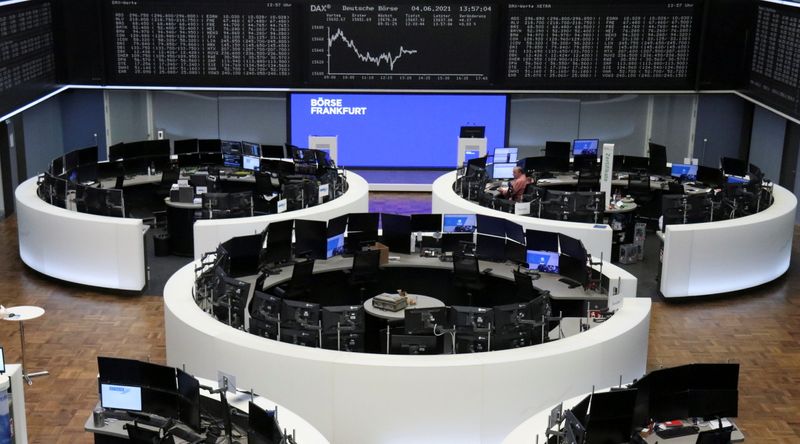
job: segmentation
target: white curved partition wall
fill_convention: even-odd
[[[22,183],[15,191],[20,257],[27,266],[46,275],[69,282],[98,287],[121,290],[142,291],[147,283],[144,237],[146,227],[141,219],[100,216],[68,210],[45,202],[37,194],[37,176]],[[324,204],[278,214],[246,218],[204,220],[195,222],[194,253],[215,250],[219,243],[236,236],[261,232],[270,222],[289,219],[328,220],[345,214],[368,211],[368,186],[365,180],[356,174],[347,172],[348,190],[339,197]]]
[[[797,200],[793,193],[782,187],[773,185],[773,205],[759,213],[731,220],[683,225],[667,225],[664,235],[664,248],[660,291],[667,298],[717,294],[750,288],[773,280],[782,275],[789,267],[794,229]]]
[[[347,191],[339,197],[324,204],[284,213],[244,218],[216,219],[197,220],[194,225],[194,253],[195,259],[199,259],[204,252],[214,251],[220,243],[224,242],[234,237],[259,233],[272,222],[290,219],[300,219],[324,221],[350,213],[368,212],[369,204],[369,187],[365,179],[358,175],[348,171],[346,175],[348,187]]]
[[[80,284],[113,289],[140,291],[146,286],[146,273],[144,239],[145,228],[141,219],[131,219],[100,216],[72,211],[44,202],[37,194],[37,176],[20,183],[15,192],[20,257],[26,265],[46,275],[59,279]]]
[[[194,264],[189,264],[172,276],[164,289],[167,364],[178,367],[184,366],[197,376],[214,378],[218,370],[236,375],[239,386],[249,387],[302,416],[333,443],[379,443],[446,442],[473,443],[498,442],[513,428],[546,406],[586,391],[586,385],[608,386],[643,375],[645,370],[651,301],[645,298],[624,298],[622,306],[610,319],[586,332],[554,342],[518,349],[466,355],[406,356],[341,352],[297,346],[259,337],[223,324],[202,311],[193,300]]]
[[[505,218],[523,226],[523,228],[553,232],[559,232],[582,241],[587,251],[593,256],[607,260],[611,257],[612,241],[612,229],[607,225],[562,221],[510,214],[482,206],[463,198],[456,193],[453,188],[456,180],[456,172],[452,171],[441,176],[432,184],[432,212],[446,214],[474,213],[497,217]]]

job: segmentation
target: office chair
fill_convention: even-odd
[[[162,171],[161,180],[156,190],[157,196],[162,197],[167,197],[173,184],[177,183],[180,176],[180,171],[176,168],[172,168]]]
[[[668,184],[668,189],[666,190],[666,194],[685,194],[685,190],[682,184],[671,182],[669,183]]]
[[[697,435],[696,444],[728,444],[732,442],[731,437],[732,431],[732,427],[719,428],[721,429],[702,431]]]
[[[378,279],[378,274],[380,267],[380,250],[367,250],[365,251],[355,251],[353,259],[353,266],[350,274],[348,278],[348,282],[351,287],[358,287],[360,302],[363,303],[365,299],[365,294],[367,286],[376,283]]]
[[[307,260],[300,262],[294,264],[291,278],[285,293],[279,296],[291,299],[299,299],[302,297],[306,297],[311,295],[312,291],[314,259],[307,259]]]
[[[124,184],[125,177],[123,173],[122,175],[118,175],[115,182],[114,189],[118,189],[122,191]]]
[[[479,293],[485,290],[485,283],[482,281],[477,257],[472,255],[466,255],[462,253],[453,253],[453,263],[454,277],[453,281],[454,287],[465,291],[468,298],[468,304],[472,306],[473,297],[475,293]]]
[[[531,275],[517,270],[513,270],[514,279],[516,288],[516,296],[518,301],[528,301],[537,297],[543,294],[543,292],[534,286],[532,282],[533,280]]]
[[[125,424],[124,427],[128,433],[128,439],[131,443],[138,444],[174,444],[174,438],[170,435],[166,435],[162,438],[160,435],[160,430],[153,430],[140,427],[135,420],[133,424]]]
[[[598,171],[591,169],[593,170],[583,170],[579,172],[577,186],[577,191],[599,191],[600,185],[600,177]]]
[[[644,174],[638,175],[630,174],[628,180],[628,185],[627,189],[629,194],[633,197],[637,205],[636,214],[636,218],[643,219],[647,222],[657,220],[661,214],[660,200],[653,199],[655,195],[650,186],[650,174]]]

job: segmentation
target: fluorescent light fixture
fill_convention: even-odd
[[[68,86],[64,86],[42,97],[19,108],[1,117],[0,116],[0,121],[4,121],[34,106],[64,91],[70,88]],[[23,0],[28,1],[30,0]]]

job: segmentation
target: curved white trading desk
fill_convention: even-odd
[[[66,281],[86,285],[121,290],[142,291],[147,283],[144,237],[147,227],[141,219],[109,217],[77,212],[51,205],[37,196],[37,177],[33,177],[20,184],[15,192],[20,257],[26,265],[43,274]],[[261,232],[269,222],[298,218],[316,220],[328,220],[345,214],[368,211],[368,186],[365,180],[352,172],[347,172],[348,191],[327,203],[300,210],[271,215],[245,218],[206,220],[196,222],[194,228],[194,252],[214,251],[218,244],[235,236]]]
[[[37,196],[37,176],[20,183],[15,192],[20,257],[26,265],[46,275],[66,281],[92,286],[124,290],[142,291],[146,284],[144,233],[146,228],[141,219],[107,217],[71,211],[48,203]]]
[[[620,309],[608,320],[586,332],[554,342],[518,349],[466,355],[409,356],[351,353],[303,347],[267,339],[224,325],[201,310],[192,298],[195,262],[182,268],[169,279],[164,292],[167,365],[190,368],[197,376],[214,378],[218,370],[237,376],[237,385],[249,387],[300,415],[332,442],[357,443],[457,442],[462,443],[498,442],[514,427],[545,407],[586,391],[586,385],[608,386],[640,376],[645,372],[651,303],[647,298],[623,298]]]
[[[611,257],[613,230],[607,225],[553,220],[527,216],[510,214],[482,206],[463,198],[456,193],[453,188],[456,180],[456,172],[452,171],[441,176],[432,183],[432,213],[453,214],[475,213],[507,219],[519,224],[528,229],[562,233],[581,240],[591,256],[607,259]]]
[[[681,225],[667,225],[664,235],[664,247],[660,289],[665,298],[719,294],[749,288],[774,280],[788,269],[790,261],[797,203],[796,197],[787,189],[774,184],[772,205],[759,213],[731,220]]]
[[[299,219],[325,221],[350,213],[368,212],[369,188],[365,179],[354,173],[347,171],[346,176],[348,187],[347,191],[337,198],[323,204],[289,212],[244,218],[216,219],[197,220],[194,225],[194,251],[195,259],[199,259],[204,252],[214,251],[218,245],[234,237],[259,233],[263,231],[270,223],[288,219]]]

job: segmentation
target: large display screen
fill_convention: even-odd
[[[489,84],[492,67],[493,26],[495,22],[496,5],[465,2],[431,3],[395,2],[378,3],[352,2],[338,4],[313,2],[308,5],[308,79],[311,83],[372,85],[379,84],[393,85],[424,84],[439,85],[443,87],[467,84]]]
[[[299,146],[307,145],[309,135],[338,136],[338,164],[347,167],[430,167],[453,168],[457,162],[457,142],[461,126],[485,126],[488,147],[505,147],[506,109],[506,95],[415,95],[393,94],[291,94],[291,142]]]
[[[600,3],[586,0],[536,0],[523,2],[512,2],[507,5],[506,72],[509,83],[534,84],[543,87],[604,87],[619,86],[623,88],[650,87],[661,89],[670,88],[694,88],[695,63],[703,6],[696,0],[678,2],[645,0]]]
[[[255,85],[282,84],[290,82],[296,65],[292,60],[297,50],[294,41],[298,18],[295,13],[298,9],[289,2],[266,2],[244,1],[235,2],[128,0],[108,2],[105,22],[107,70],[110,82],[126,84],[152,84],[189,85],[196,84],[219,85]]]
[[[753,43],[748,94],[779,110],[800,119],[800,6],[779,5],[772,3],[760,2],[757,8],[755,33]]]
[[[43,96],[55,89],[55,80],[56,72],[53,29],[52,7],[49,1],[33,1],[0,6],[0,116],[35,99]]]

